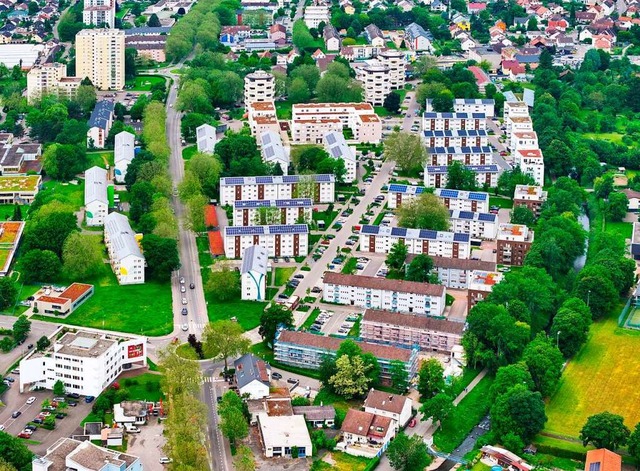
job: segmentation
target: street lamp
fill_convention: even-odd
[[[590,304],[590,294],[591,290],[588,290],[587,304],[588,308]]]
[[[561,331],[558,331],[557,334],[557,348],[559,348],[559,337],[561,333]]]

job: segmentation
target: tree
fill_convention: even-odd
[[[31,323],[26,316],[22,315],[13,323],[12,330],[14,340],[19,343],[25,340],[29,334],[31,330]]]
[[[207,197],[212,198],[216,197],[216,192],[220,176],[223,170],[223,165],[221,161],[217,156],[201,153],[195,153],[189,161],[189,172],[193,173],[198,178],[203,192]]]
[[[398,220],[401,227],[425,229],[440,231],[447,231],[449,228],[449,211],[437,196],[431,193],[423,193],[411,201],[403,203],[398,210]]]
[[[578,275],[578,279],[574,291],[574,295],[584,301],[590,309],[594,320],[598,320],[607,316],[616,306],[618,299],[618,294],[614,285],[609,276],[609,271],[603,266],[593,265],[585,267]]]
[[[336,394],[348,399],[358,396],[364,396],[369,389],[370,381],[367,374],[370,369],[370,365],[366,365],[361,356],[355,356],[343,355],[336,359],[336,373],[329,379],[329,383]]]
[[[511,212],[511,224],[520,224],[525,225],[531,228],[535,223],[535,214],[525,205],[517,205]]]
[[[4,277],[0,279],[0,310],[4,310],[9,307],[14,305],[17,299],[18,291],[12,278],[10,277]]]
[[[613,192],[609,194],[608,200],[605,207],[605,212],[608,220],[615,222],[619,222],[623,220],[627,213],[629,201],[627,197],[624,193],[618,192]]]
[[[316,97],[319,102],[327,103],[330,102],[358,102],[362,101],[362,87],[358,81],[330,74],[325,74],[319,81],[315,89]]]
[[[228,369],[227,358],[242,355],[248,352],[251,345],[250,340],[243,336],[244,329],[236,322],[228,320],[219,320],[221,321],[211,322],[205,327],[203,334],[203,349],[207,356],[214,358],[223,358],[225,365],[225,371]]]
[[[241,289],[239,272],[230,269],[226,266],[222,266],[220,270],[215,270],[211,272],[205,286],[205,291],[211,294],[214,298],[220,302],[231,301],[229,300],[239,299]]]
[[[292,41],[294,45],[298,48],[302,50],[306,49],[310,49],[314,47],[314,40],[307,26],[303,20],[298,20],[293,24],[292,33]]]
[[[285,328],[291,327],[293,324],[293,315],[290,310],[283,306],[278,304],[271,304],[261,315],[260,320],[259,333],[264,340],[268,345],[272,345],[278,328],[281,326]]]
[[[65,385],[64,384],[62,380],[57,380],[54,384],[53,388],[53,392],[54,396],[64,396],[66,391]]]
[[[475,177],[475,173],[458,161],[454,161],[447,167],[447,179],[446,188],[470,191],[477,189],[477,183]]]
[[[594,182],[594,193],[597,198],[603,199],[607,199],[612,191],[613,193],[614,187],[613,176],[609,174],[606,174],[601,177],[596,178]]]
[[[630,433],[629,429],[624,424],[624,420],[622,416],[605,411],[601,413],[590,416],[580,432],[580,438],[584,447],[590,444],[597,448],[604,448],[613,451],[625,445],[629,439]]]
[[[81,281],[92,279],[102,273],[104,269],[103,252],[99,238],[78,233],[71,233],[64,242],[62,255],[63,265],[63,271],[69,278]]]
[[[394,390],[399,394],[404,394],[407,390],[409,383],[408,375],[403,362],[399,360],[392,360],[390,364],[390,376],[392,385]]]
[[[143,237],[142,242],[149,277],[157,279],[165,280],[170,278],[172,272],[180,268],[180,260],[178,252],[177,243],[175,239],[159,237],[153,234],[148,234]]]
[[[408,437],[404,432],[400,432],[389,445],[386,452],[387,456],[392,467],[398,471],[423,471],[431,462],[431,458],[428,452],[426,444],[424,442],[423,437],[419,435],[415,435]]]
[[[33,454],[26,445],[24,441],[3,431],[0,431],[0,455],[2,459],[14,467],[19,470],[26,470],[30,468],[32,460]]]
[[[392,269],[397,270],[401,270],[404,265],[408,252],[408,247],[402,242],[396,242],[391,248],[387,256],[386,260],[386,264]]]
[[[306,84],[308,90],[314,90],[316,87],[320,79],[320,72],[318,68],[313,64],[303,64],[297,67],[291,71],[290,77],[292,81],[298,78],[302,78]]]
[[[61,263],[59,258],[54,252],[47,250],[34,249],[29,251],[22,256],[23,272],[23,277],[27,283],[35,281],[51,282],[56,280],[60,274],[61,270]]]
[[[553,341],[543,333],[539,333],[536,337],[524,350],[522,358],[528,368],[534,383],[535,389],[541,393],[543,397],[549,397],[554,391],[560,378],[564,361],[562,354]]]
[[[384,108],[391,113],[397,113],[400,108],[401,100],[400,94],[396,91],[392,91],[389,95],[387,95],[383,103]]]
[[[288,98],[293,103],[303,103],[308,102],[311,96],[311,93],[308,85],[302,77],[299,77],[291,80],[287,88]]]
[[[242,445],[236,448],[236,453],[233,460],[234,467],[236,471],[254,471],[256,468],[256,462],[252,451],[247,445]]]
[[[630,455],[637,460],[640,459],[640,423],[637,423],[633,431],[630,435],[628,442],[628,450]]]
[[[16,203],[14,206],[14,212],[12,218],[13,221],[21,221],[23,218],[22,214],[21,205],[20,205]]]
[[[424,164],[427,158],[426,149],[419,135],[402,132],[393,132],[386,140],[384,144],[386,159],[395,161],[400,168],[405,172],[412,173],[416,173],[423,170]]]
[[[153,13],[150,17],[147,23],[147,26],[152,27],[159,27],[162,25],[161,24],[157,15],[158,14]]]
[[[43,155],[43,167],[47,174],[53,178],[58,180],[67,181],[71,179],[86,168],[87,163],[86,152],[83,148],[77,145],[69,144],[51,144],[46,150]]]
[[[131,187],[130,196],[130,217],[134,222],[138,222],[142,216],[150,211],[153,203],[153,196],[155,192],[152,183],[145,181],[138,181]]]
[[[534,386],[533,380],[525,362],[519,362],[509,365],[503,366],[498,369],[493,383],[490,390],[490,394],[493,403],[501,395],[505,394],[516,385],[524,385],[528,390],[533,390]]]
[[[587,311],[582,311],[565,306],[567,305],[572,306],[565,301],[555,316],[549,333],[552,339],[555,338],[559,348],[565,358],[569,358],[576,354],[584,343],[586,342],[591,321],[591,314],[589,308],[579,299],[575,298],[571,298],[573,303],[584,306]]]
[[[433,423],[440,422],[446,418],[453,409],[453,399],[448,395],[446,393],[440,392],[425,402],[421,409],[424,418],[432,418]]]
[[[43,351],[47,349],[51,344],[49,338],[43,335],[36,343],[36,347],[38,351]]]
[[[422,364],[419,371],[418,391],[423,399],[424,400],[431,398],[443,390],[445,384],[444,381],[444,369],[441,363],[436,358],[430,358],[425,361]]]
[[[69,235],[78,230],[76,216],[70,208],[59,202],[52,202],[40,207],[40,209],[34,214],[33,204],[32,206],[30,218],[24,231],[23,244],[22,248],[25,252],[34,249],[49,250],[55,253],[56,255],[61,256],[64,242]]]
[[[411,261],[407,269],[405,278],[407,281],[424,282],[435,284],[439,283],[438,277],[436,273],[430,273],[433,269],[433,260],[427,254],[418,254]]]
[[[435,112],[449,112],[453,111],[453,106],[454,94],[450,90],[446,89],[441,90],[433,97],[432,101],[432,105]]]
[[[226,407],[228,408],[221,407],[220,414],[221,417],[220,428],[223,434],[230,442],[233,447],[237,440],[245,438],[248,434],[248,426],[247,421],[241,409],[234,407]],[[235,392],[231,391],[224,395],[233,394],[237,396]]]
[[[547,420],[544,407],[544,402],[540,393],[530,391],[525,385],[519,384],[511,388],[504,394],[499,395],[491,407],[492,429],[498,437],[502,437],[506,436],[510,433],[517,435],[523,442],[527,443],[538,433],[542,430]]]

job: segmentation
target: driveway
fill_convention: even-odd
[[[128,445],[127,452],[139,457],[144,467],[145,471],[161,471],[167,468],[159,463],[159,458],[166,455],[162,449],[166,441],[163,435],[163,426],[159,423],[155,417],[146,425],[140,426],[141,432],[137,434],[128,434]]]

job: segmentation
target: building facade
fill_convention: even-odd
[[[125,82],[124,58],[125,44],[125,35],[123,30],[113,29],[86,29],[79,32],[76,36],[76,76],[81,79],[89,78],[94,86],[100,90],[123,90]]]
[[[428,161],[430,165],[437,166],[446,166],[450,165],[454,162],[459,162],[467,166],[472,165],[476,166],[481,165],[489,165],[493,163],[493,154],[491,146],[473,147],[434,147],[428,149]]]
[[[345,126],[353,132],[353,140],[360,143],[380,143],[382,136],[382,122],[376,114],[371,104],[367,103],[309,103],[305,104],[294,104],[292,108],[291,131],[293,143],[320,143],[325,134],[332,131],[341,131]]]
[[[126,131],[116,134],[114,141],[114,162],[115,166],[114,173],[114,178],[117,183],[124,183],[128,167],[135,155],[135,135]]]
[[[85,219],[87,226],[103,226],[108,212],[109,203],[107,195],[107,171],[99,167],[95,166],[85,171],[84,205],[85,209]]]
[[[66,98],[73,98],[76,94],[82,80],[77,77],[67,77],[67,70],[65,64],[55,62],[38,65],[31,68],[27,74],[27,99],[31,103],[45,95],[52,94]]]
[[[533,212],[537,216],[540,212],[542,206],[547,199],[548,193],[539,186],[527,185],[516,185],[513,199],[514,207],[521,206],[525,206]]]
[[[127,217],[116,212],[113,212],[106,216],[104,226],[104,240],[109,256],[112,269],[118,280],[119,284],[143,284],[145,280],[145,268],[146,264],[145,259],[140,249],[136,235],[130,225]]]
[[[92,148],[102,149],[105,147],[109,132],[113,123],[115,107],[114,102],[103,100],[96,103],[88,122],[89,129],[87,135],[88,147]]]
[[[485,192],[466,191],[450,189],[438,188],[433,192],[443,203],[448,209],[453,210],[480,212],[485,213],[489,212],[489,194]]]
[[[265,301],[265,296],[266,288],[266,279],[268,268],[268,253],[266,249],[258,245],[254,245],[245,249],[242,259],[241,274],[241,300]]]
[[[472,238],[477,238],[491,240],[495,239],[497,235],[499,221],[497,214],[472,212],[468,211],[454,210],[450,210],[449,226],[450,232],[467,234]]]
[[[265,200],[309,198],[318,203],[335,203],[335,175],[321,174],[317,175],[261,176],[255,177],[225,177],[220,179],[220,195],[221,205],[229,205],[238,200]]]
[[[92,25],[98,27],[115,28],[115,22],[116,4],[115,0],[84,0],[83,11],[83,23],[88,26]]]
[[[466,165],[465,167],[475,174],[476,184],[480,187],[492,188],[497,186],[498,179],[501,172],[497,165],[492,164],[490,165]],[[443,188],[447,186],[448,172],[448,166],[433,166],[429,165],[425,167],[424,176],[425,186],[435,188]]]
[[[362,84],[364,95],[364,101],[374,106],[383,106],[386,97],[391,93],[390,77],[390,69],[381,63],[371,61],[375,63],[365,65],[356,69],[356,77]]]
[[[272,224],[292,225],[299,224],[310,223],[312,218],[312,210],[313,204],[311,198],[296,198],[298,199],[278,200],[239,200],[233,202],[233,226],[246,226]]]
[[[288,174],[290,162],[290,155],[283,145],[280,134],[272,131],[268,131],[261,134],[259,141],[262,159],[266,163],[274,165],[279,165],[284,176]]]
[[[479,302],[485,300],[487,296],[491,293],[493,286],[501,282],[503,278],[503,274],[499,272],[491,272],[475,270],[470,274],[467,295],[467,309],[468,311]]]
[[[390,209],[395,209],[400,207],[404,203],[408,203],[413,200],[421,194],[425,192],[426,188],[422,186],[407,185],[401,184],[391,183],[388,188],[387,203],[387,207]]]
[[[344,176],[344,182],[354,182],[357,178],[357,160],[355,150],[348,146],[342,132],[334,132],[326,133],[323,140],[325,149],[331,158],[342,160],[346,169],[346,173]]]
[[[227,258],[241,258],[248,247],[255,245],[260,245],[268,251],[270,257],[289,257],[306,256],[308,252],[308,238],[309,230],[307,224],[297,224],[293,225],[278,225],[235,227],[224,227],[224,238],[225,254]]]
[[[217,143],[216,128],[208,124],[204,124],[197,127],[196,130],[197,148],[198,152],[213,154]]]
[[[495,115],[495,101],[492,99],[474,99],[456,98],[453,104],[454,112],[473,113],[483,113],[489,118],[493,118]]]
[[[486,129],[486,115],[483,113],[472,113],[426,112],[423,114],[422,127],[423,131],[450,130],[477,130]]]
[[[275,77],[271,74],[260,70],[246,75],[244,81],[244,100],[245,104],[256,102],[274,101],[275,97]]]
[[[534,240],[534,232],[524,225],[506,224],[500,224],[497,239],[497,264],[516,266],[523,266],[525,258]]]
[[[488,134],[486,130],[482,129],[474,130],[461,129],[462,130],[427,130],[423,131],[422,136],[427,147],[432,148],[438,147],[443,148],[452,147],[456,148],[463,147],[486,147],[488,143]]]
[[[520,167],[521,171],[526,174],[531,176],[537,186],[544,186],[544,168],[545,170],[543,154],[540,149],[521,149],[514,152],[514,164]]]
[[[90,297],[94,294],[94,286],[89,284],[79,283],[73,283],[63,291],[54,295],[39,295],[33,302],[33,307],[38,309],[38,312],[47,315],[66,315],[70,314]]]
[[[406,68],[407,62],[405,54],[403,51],[391,49],[384,49],[378,54],[377,58],[381,63],[389,69],[389,83],[391,90],[403,89],[406,81]]]

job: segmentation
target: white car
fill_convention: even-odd
[[[32,397],[34,396],[27,398],[26,404],[31,405],[29,404],[33,404],[36,400],[36,397]]]
[[[184,332],[188,331],[189,327],[188,329],[188,324],[185,323],[184,325],[183,323],[181,327],[182,331],[186,331]]]
[[[172,463],[172,459],[167,457],[161,457],[159,460],[160,464],[167,464]]]

